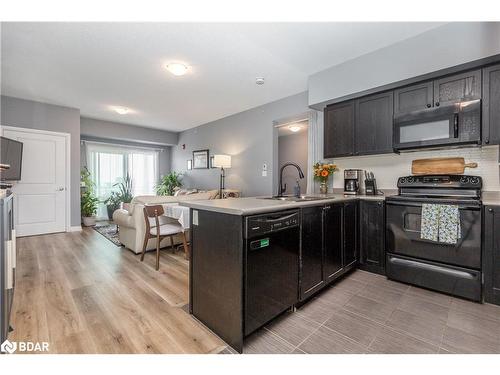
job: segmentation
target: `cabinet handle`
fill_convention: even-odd
[[[427,108],[431,108],[431,104],[429,102],[427,105]]]
[[[492,213],[490,212],[493,212],[493,210],[494,209],[490,208],[489,207],[488,212]]]
[[[441,103],[437,102],[436,101],[435,106],[440,106],[440,104]]]
[[[489,144],[489,139],[486,139],[485,142],[485,144]]]

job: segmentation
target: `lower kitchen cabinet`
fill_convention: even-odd
[[[500,305],[500,206],[484,206],[484,228],[483,251],[482,264],[484,280],[484,293],[483,293],[485,302]]]
[[[324,283],[323,274],[323,206],[315,206],[302,209],[301,261],[301,277],[300,281],[301,287],[301,295],[307,296],[313,293],[317,290],[321,288]]]
[[[338,278],[346,272],[356,266],[358,257],[357,240],[358,215],[357,201],[351,201],[342,203],[309,207],[302,209],[302,216],[300,284],[300,301],[305,300],[324,287]]]
[[[353,201],[344,203],[343,222],[343,250],[344,248],[343,257],[343,266],[346,267],[350,266],[356,263],[358,259],[358,201]]]
[[[368,271],[381,274],[385,274],[385,205],[383,201],[373,201],[363,200],[359,202],[359,249],[360,255],[359,268]]]
[[[343,244],[343,205],[337,204],[324,207],[324,224],[323,228],[324,248],[324,276],[327,282],[336,278],[343,268],[342,256]]]

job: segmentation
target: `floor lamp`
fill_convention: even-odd
[[[223,190],[225,189],[224,184],[225,173],[225,169],[231,168],[231,156],[229,155],[214,155],[214,159],[213,163],[214,167],[222,169],[221,170],[220,179],[219,198],[222,199],[223,197]]]

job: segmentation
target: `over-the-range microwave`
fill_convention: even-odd
[[[398,152],[422,148],[435,148],[445,146],[457,146],[475,144],[481,144],[481,99],[471,101],[460,102],[449,105],[421,110],[397,116],[394,118],[393,139],[393,149]]]

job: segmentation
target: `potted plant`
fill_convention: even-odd
[[[171,196],[174,195],[175,189],[182,187],[182,174],[174,171],[164,176],[161,180],[159,184],[155,186],[155,188],[157,195],[167,195]]]
[[[85,226],[91,226],[95,225],[96,221],[96,216],[99,200],[95,194],[94,189],[94,184],[91,178],[91,174],[86,167],[81,171],[81,186],[83,190],[81,194],[81,212],[83,224]]]
[[[334,172],[338,170],[337,166],[335,164],[321,163],[318,162],[313,165],[314,179],[320,181],[320,194],[328,194],[328,189],[327,182],[331,174],[332,176]]]
[[[124,179],[120,182],[112,186],[118,187],[118,195],[120,202],[120,204],[124,209],[128,209],[128,204],[132,201],[133,197],[133,189],[132,180],[129,174],[128,173]]]
[[[110,195],[103,203],[106,205],[108,217],[111,221],[114,211],[118,209],[119,209],[122,202],[122,198],[118,192],[117,191],[113,191]]]

